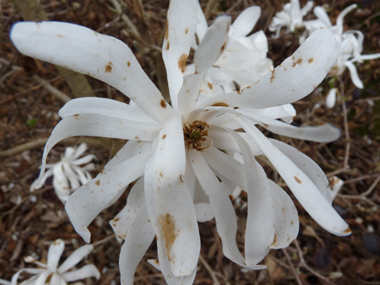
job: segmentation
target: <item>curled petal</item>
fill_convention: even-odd
[[[234,32],[233,36],[238,37],[243,37],[247,35],[251,32],[259,18],[261,13],[261,8],[258,6],[251,6],[240,13],[238,17],[237,17],[232,25]]]
[[[63,273],[74,267],[76,265],[93,250],[94,247],[91,245],[84,245],[75,250],[61,265],[58,269],[58,273],[62,274]]]
[[[89,264],[84,266],[79,269],[63,273],[62,276],[66,282],[70,282],[74,281],[91,277],[94,277],[98,280],[99,279],[101,274],[100,273],[98,269],[92,264]]]

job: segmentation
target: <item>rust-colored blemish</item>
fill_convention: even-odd
[[[184,55],[183,53],[179,59],[178,64],[178,66],[182,73],[185,73],[186,71],[186,62],[188,55],[184,53]]]
[[[100,184],[100,180],[97,180],[95,183],[95,185],[99,186]]]
[[[186,35],[188,32],[188,28],[186,28],[185,33]]]
[[[262,123],[264,127],[268,128],[270,126],[268,124],[264,123]]]
[[[108,64],[109,65],[106,65],[105,69],[105,73],[109,72],[110,74],[112,71],[112,66]]]
[[[167,105],[165,100],[163,98],[160,102],[160,104],[162,108],[166,108]]]
[[[180,175],[180,179],[183,184],[184,182],[182,178],[182,175]]]
[[[162,137],[162,139],[165,139],[166,138],[166,134],[165,133]]]
[[[163,175],[160,171],[159,175],[162,177],[163,177]]]
[[[161,226],[162,231],[165,242],[168,257],[170,254],[171,248],[177,236],[174,219],[172,218],[174,217],[169,214],[164,215],[166,216],[160,215],[159,214],[158,220]]]
[[[233,201],[234,199],[232,195],[229,195],[230,200]]]
[[[128,60],[127,65],[129,68],[131,64]]]
[[[275,78],[275,70],[272,70],[272,77],[271,75],[270,79],[271,84]]]
[[[275,233],[272,245],[275,245],[277,241],[277,233]]]
[[[344,233],[351,233],[352,232],[349,226],[345,231],[341,232]]]
[[[241,95],[241,94],[243,91],[243,89],[239,90],[236,90],[239,95]]]
[[[115,217],[114,222],[118,222],[120,219],[121,218],[116,218]]]
[[[300,58],[296,61],[295,62],[293,58],[293,63],[292,67],[294,67],[298,64],[301,64],[303,60],[301,59],[303,58]]]
[[[64,36],[60,34],[57,34],[57,37],[62,38],[64,38]]]
[[[135,139],[138,140],[139,138],[139,136],[135,136]]]
[[[226,41],[221,48],[221,54],[223,52],[226,46]]]
[[[230,106],[223,102],[219,102],[212,105],[213,106],[219,106],[224,107],[228,107]]]
[[[308,63],[312,63],[314,60],[315,59],[311,58],[308,60]]]
[[[171,42],[167,41],[166,48],[166,50],[169,50],[170,48],[170,43]]]
[[[212,90],[213,88],[213,84],[209,82],[207,82],[209,89]]]
[[[294,176],[294,178],[297,182],[297,183],[301,184],[303,182],[296,176]]]

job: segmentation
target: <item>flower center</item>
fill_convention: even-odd
[[[205,142],[207,138],[209,125],[205,122],[204,122],[197,120],[190,123],[192,124],[186,123],[183,128],[185,145],[187,149],[195,149],[199,151],[204,150],[203,143],[201,142]]]

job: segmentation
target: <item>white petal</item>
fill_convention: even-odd
[[[63,162],[62,164],[63,170],[66,176],[70,182],[70,187],[72,190],[76,190],[80,185],[78,178],[76,174],[67,162]]]
[[[58,273],[61,274],[67,271],[72,268],[76,265],[94,249],[92,245],[85,245],[80,247],[73,252],[71,254],[62,264],[58,269]]]
[[[47,156],[52,147],[61,140],[68,137],[82,135],[129,139],[142,140],[153,140],[157,135],[159,130],[158,126],[147,123],[141,123],[124,119],[91,114],[82,114],[84,115],[70,116],[65,118],[58,123],[54,129],[48,141],[45,146],[40,175],[40,177],[43,175]]]
[[[344,65],[348,67],[351,77],[352,82],[353,82],[356,87],[361,89],[365,87],[364,86],[358,75],[357,70],[355,66],[352,62],[348,61],[344,62]]]
[[[238,248],[236,242],[237,225],[235,212],[228,195],[228,191],[222,182],[221,184],[215,175],[209,167],[203,157],[202,153],[195,150],[190,150],[189,152],[190,158],[193,164],[193,169],[203,189],[210,199],[210,203],[214,211],[217,229],[223,245],[223,252],[225,256],[240,265],[246,267],[245,260]],[[265,268],[265,266],[255,266],[251,269],[258,269]]]
[[[248,210],[245,253],[247,265],[254,266],[264,258],[269,251],[269,247],[278,248],[288,246],[292,240],[296,238],[299,226],[297,212],[293,203],[286,193],[274,183],[267,179],[264,169],[257,163],[247,143],[234,132],[230,131],[238,143],[240,147],[244,161],[245,172],[247,179],[247,186],[246,190],[248,197]]]
[[[12,41],[18,50],[23,54],[59,65],[75,71],[89,75],[109,84],[119,90],[137,103],[137,105],[158,122],[163,122],[169,117],[174,114],[171,107],[166,103],[157,88],[145,73],[130,49],[121,41],[112,37],[100,34],[88,28],[73,24],[58,22],[42,22],[38,23],[30,22],[20,22],[13,26],[11,32],[11,37]]]
[[[67,147],[65,150],[65,152],[64,157],[68,159],[68,158],[72,158],[70,157],[74,154],[75,150],[73,147]]]
[[[330,179],[330,183],[332,190],[331,188],[330,197],[331,195],[331,200],[334,200],[336,196],[339,192],[344,183],[345,182],[336,176],[334,176]]]
[[[186,121],[188,115],[195,107],[198,98],[199,90],[201,86],[203,77],[204,74],[194,74],[190,75],[184,75],[184,81],[182,87],[179,92],[178,97],[178,111],[184,118]]]
[[[260,147],[290,188],[295,196],[305,209],[313,218],[318,223],[327,231],[338,236],[345,236],[351,233],[350,229],[347,224],[339,215],[322,194],[309,177],[288,158],[283,154],[255,127],[244,120],[237,118],[244,129],[255,141]]]
[[[327,28],[331,28],[332,26],[330,19],[325,10],[320,6],[316,6],[313,10],[313,12],[317,17]]]
[[[198,13],[198,1],[194,0],[187,0],[186,3],[181,0],[171,0],[167,16],[167,24],[164,42],[163,44],[162,53],[163,59],[165,63],[172,106],[177,109],[178,94],[183,82],[183,76],[186,72],[186,62],[195,33]]]
[[[200,241],[198,227],[192,199],[183,180],[182,176],[185,174],[186,160],[184,140],[181,117],[175,116],[168,120],[163,126],[158,138],[157,147],[153,157],[153,169],[145,172],[144,182],[145,184],[145,196],[147,200],[148,211],[158,240],[158,251],[161,251],[164,257],[169,259],[171,270],[174,276],[183,276],[190,275],[197,265],[200,249]]]
[[[51,273],[50,271],[45,271],[41,273],[38,277],[34,283],[34,285],[45,285],[46,280]]]
[[[198,204],[194,204],[194,206],[198,222],[204,222],[209,221],[214,218],[214,213],[212,208],[210,204],[206,203],[196,203]]]
[[[340,137],[341,131],[337,128],[329,124],[325,124],[320,126],[310,127],[296,127],[277,120],[258,115],[253,112],[243,111],[237,110],[238,113],[240,113],[246,117],[253,120],[254,123],[258,124],[274,133],[294,138],[312,141],[319,142],[329,142],[334,141]]]
[[[53,273],[50,279],[50,280],[49,284],[52,285],[67,285],[67,284],[63,278],[58,274],[57,273]]]
[[[261,12],[261,8],[258,6],[252,6],[242,11],[239,15],[235,20],[232,26],[234,28],[234,32],[233,36],[237,37],[241,36],[245,36],[249,34],[251,32],[260,16]]]
[[[195,65],[196,73],[206,72],[218,59],[224,51],[227,45],[228,38],[228,34],[230,26],[231,20],[229,16],[218,16],[215,20],[211,26],[209,27],[194,56],[194,61]]]
[[[123,245],[121,251],[119,261],[120,275],[121,283],[125,285],[132,285],[136,269],[139,263],[151,244],[155,236],[154,230],[150,221],[146,205],[144,204],[141,208],[131,226],[129,232]]]
[[[352,4],[344,9],[338,16],[336,20],[336,27],[340,27],[338,28],[341,29],[340,33],[344,32],[343,31],[343,20],[346,15],[351,11],[356,8],[357,8],[357,4]]]
[[[63,240],[59,239],[57,240],[55,240],[50,246],[48,251],[47,262],[47,269],[52,272],[56,271],[58,264],[65,247]]]
[[[58,114],[62,118],[73,115],[78,114],[95,114],[107,116],[117,118],[133,120],[133,121],[149,123],[157,125],[158,123],[153,119],[146,114],[143,110],[138,107],[133,107],[127,104],[117,101],[106,98],[88,97],[90,98],[84,97],[86,98],[79,98],[73,99],[68,102],[60,109]],[[74,158],[80,157],[79,155]],[[78,149],[76,153],[77,156]]]
[[[198,19],[196,29],[196,34],[198,38],[199,42],[203,39],[208,27],[207,21],[201,7],[199,1],[198,4]]]
[[[45,183],[47,179],[53,175],[53,169],[51,168],[44,173],[42,177],[40,177],[31,184],[30,191],[32,192],[37,189],[40,189]]]
[[[17,285],[18,282],[17,281],[19,277],[19,276],[22,272],[26,272],[30,274],[40,274],[46,271],[46,269],[38,268],[37,269],[33,268],[26,268],[18,271],[12,276],[11,283],[13,285]],[[33,277],[29,279],[27,280],[29,280],[33,278]]]
[[[71,161],[71,164],[78,165],[82,165],[87,164],[94,159],[96,159],[96,156],[92,154],[88,154],[90,155],[87,155],[81,158],[79,158],[75,160]]]
[[[306,155],[301,152],[295,148],[287,144],[277,140],[271,139],[270,138],[270,142],[276,147],[296,165],[300,169],[307,175],[319,190],[328,202],[331,204],[332,200],[330,194],[331,190],[329,186],[329,182],[323,170],[319,166],[319,165]]]
[[[73,156],[71,158],[74,160],[78,158],[83,154],[84,154],[87,149],[87,144],[85,143],[81,143],[75,150]]]
[[[262,78],[259,81],[243,90],[240,95],[236,92],[228,93],[224,95],[213,97],[202,104],[203,106],[212,105],[218,102],[223,102],[231,106],[250,108],[265,108],[294,102],[308,95],[324,78],[335,62],[338,55],[335,38],[331,31],[327,29],[319,29],[312,34],[300,47],[292,56],[288,58],[273,71]]]
[[[326,99],[326,107],[329,108],[333,108],[335,104],[336,100],[336,96],[337,88],[332,88],[328,93]]]
[[[129,231],[130,227],[135,220],[137,216],[143,208],[145,204],[144,185],[144,179],[140,178],[132,188],[128,195],[127,202],[126,206],[122,210],[122,211],[117,214],[114,219],[110,221],[110,225],[111,225],[117,237],[121,239],[126,239],[128,231]]]
[[[90,240],[90,233],[87,227],[100,212],[115,202],[121,195],[124,191],[127,185],[138,178],[143,174],[145,164],[150,154],[149,150],[130,158],[111,168],[107,164],[105,167],[96,177],[75,191],[68,200],[65,208],[70,220],[78,234],[88,243]]]
[[[74,281],[91,277],[95,277],[97,280],[99,279],[101,274],[100,273],[98,269],[92,264],[88,264],[84,266],[77,270],[70,271],[62,274],[62,276],[66,282],[70,282]]]

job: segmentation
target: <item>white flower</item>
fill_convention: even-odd
[[[19,270],[11,279],[11,285],[17,285],[17,281],[21,273],[25,272],[36,275],[23,282],[19,285],[44,285],[46,281],[50,278],[50,282],[45,284],[56,285],[64,285],[70,282],[91,277],[95,277],[99,280],[100,273],[94,265],[88,264],[79,269],[68,271],[77,264],[93,250],[93,245],[85,245],[77,249],[58,267],[59,261],[64,250],[64,243],[60,238],[50,245],[47,258],[47,264],[36,261],[33,257],[29,256],[25,258],[26,262],[35,264],[43,268],[27,268]]]
[[[53,176],[53,186],[58,197],[64,203],[66,202],[72,192],[92,179],[91,175],[88,170],[94,170],[94,164],[89,162],[95,158],[95,155],[90,154],[80,158],[81,155],[86,151],[87,147],[86,143],[81,143],[78,148],[67,147],[63,156],[60,161],[54,164],[45,164],[47,170],[42,177],[33,182],[30,188],[31,191],[41,188],[47,179],[51,176]]]
[[[331,88],[326,97],[326,107],[329,108],[333,108],[335,105],[336,100],[336,96],[337,88]]]
[[[286,33],[294,32],[296,28],[300,28],[304,26],[303,17],[313,8],[314,2],[309,0],[301,10],[299,0],[291,0],[291,2],[284,5],[283,11],[277,12],[273,18],[271,23],[269,26],[269,30],[277,33],[273,37],[278,39],[282,27],[286,27]]]
[[[353,84],[357,87],[361,89],[364,87],[362,82],[359,77],[354,63],[357,62],[361,63],[365,60],[375,59],[380,57],[380,53],[369,55],[362,55],[364,35],[360,30],[349,30],[343,33],[344,29],[343,22],[345,16],[351,11],[357,7],[357,5],[353,4],[344,9],[337,18],[336,25],[333,26],[325,10],[321,6],[316,6],[313,11],[317,18],[316,20],[306,21],[305,26],[309,33],[311,33],[315,30],[321,27],[329,28],[333,32],[338,45],[339,52],[338,59],[330,71],[329,75],[334,76],[341,76],[345,69],[348,67]]]
[[[80,98],[69,101],[59,112],[62,119],[55,128],[45,147],[43,163],[54,144],[67,137],[81,135],[109,137],[129,140],[126,144],[95,178],[74,192],[67,201],[66,210],[77,232],[89,243],[90,237],[88,226],[101,211],[114,203],[131,183],[137,180],[129,194],[126,207],[110,222],[116,234],[125,240],[120,255],[121,280],[126,284],[132,284],[136,268],[152,241],[156,236],[159,262],[155,266],[161,270],[168,284],[191,284],[195,277],[200,249],[200,241],[197,221],[206,221],[215,217],[218,232],[222,241],[224,255],[242,266],[252,269],[265,268],[258,264],[270,250],[286,247],[297,236],[299,226],[297,212],[289,196],[275,183],[267,179],[265,172],[255,159],[255,155],[265,155],[277,169],[296,197],[313,218],[326,230],[341,237],[350,233],[348,226],[333,208],[327,179],[322,170],[309,158],[287,144],[274,140],[268,140],[254,125],[259,125],[277,134],[320,142],[328,142],[338,138],[341,132],[329,125],[298,128],[276,119],[289,120],[289,114],[293,112],[289,104],[306,96],[321,82],[336,59],[336,45],[333,34],[327,29],[318,30],[290,57],[270,73],[245,89],[224,94],[217,94],[204,98],[199,95],[205,73],[220,56],[223,41],[228,35],[229,17],[218,18],[212,37],[205,37],[196,52],[204,56],[195,57],[195,69],[198,73],[186,75],[186,62],[195,33],[198,10],[198,1],[172,0],[168,14],[168,25],[163,47],[163,56],[167,71],[171,105],[166,102],[159,91],[144,72],[129,48],[119,40],[73,24],[51,22],[15,24],[10,36],[18,50],[25,54],[90,75],[115,87],[131,99],[130,105],[104,98]],[[248,211],[244,258],[236,244],[237,220],[229,197],[238,185],[248,193]],[[247,133],[234,131],[243,128]]]
[[[193,48],[196,50],[195,57],[202,57],[208,54],[208,49],[204,46],[206,42],[215,46],[215,41],[221,41],[221,53],[215,53],[217,57],[213,65],[206,72],[205,78],[207,82],[201,89],[218,89],[218,85],[222,86],[225,93],[236,90],[235,83],[242,89],[255,82],[268,73],[273,70],[273,65],[271,60],[267,58],[268,46],[267,39],[263,31],[257,32],[249,36],[247,36],[252,30],[260,16],[261,10],[259,6],[253,6],[246,9],[239,15],[231,26],[228,21],[223,21],[223,16],[216,19],[211,27],[207,27],[206,19],[200,6],[198,12],[198,22],[196,30],[196,35],[199,42],[200,50],[205,52],[205,54],[200,54],[197,43],[193,42]],[[217,38],[221,34],[216,33],[219,29],[217,26],[227,22],[228,24],[229,33],[222,38]],[[194,64],[187,66],[187,73],[194,73]],[[213,90],[214,94],[220,94],[222,90]],[[213,41],[208,40],[213,37]],[[202,69],[202,65],[197,67]],[[199,63],[203,60],[198,59]]]

